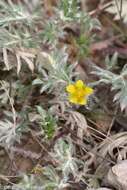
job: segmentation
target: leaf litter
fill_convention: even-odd
[[[42,190],[76,190],[127,190],[127,174],[126,170],[127,160],[127,134],[126,130],[127,104],[127,67],[126,46],[127,48],[126,31],[126,0],[83,0],[43,0],[26,0],[20,1],[14,0],[0,1],[0,100],[0,187],[20,190]],[[69,102],[66,87],[77,82],[78,80],[86,88],[94,89],[92,93],[87,98],[87,102],[81,105],[77,104],[77,101]],[[83,103],[84,99],[82,88],[80,88],[80,94]],[[71,89],[71,96],[73,96],[73,89]],[[79,92],[78,90],[76,95],[78,98]]]

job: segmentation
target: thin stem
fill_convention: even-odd
[[[13,115],[13,125],[16,129],[16,112],[14,106],[14,102],[12,98],[10,97],[9,92],[5,86],[4,82],[0,82],[3,88],[4,88],[4,92],[5,91],[10,102],[11,108]]]
[[[120,7],[118,1],[119,0],[115,0],[115,2],[117,9],[120,19],[121,21],[122,19],[122,0],[120,0]]]

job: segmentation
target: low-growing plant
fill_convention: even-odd
[[[52,153],[53,157],[57,160],[59,164],[57,168],[58,170],[62,171],[62,173],[65,179],[68,178],[69,178],[70,173],[71,174],[75,177],[76,176],[78,171],[81,165],[82,166],[83,166],[83,162],[77,158],[75,156],[74,158],[75,152],[75,148],[72,142],[71,141],[70,137],[68,140],[67,138],[67,142],[63,139],[59,139],[56,144],[54,148],[54,152]]]
[[[98,85],[102,83],[107,85],[111,85],[111,90],[115,92],[115,95],[113,100],[120,104],[121,110],[123,111],[127,106],[127,82],[126,78],[127,72],[127,65],[125,64],[120,73],[121,74],[117,74],[112,71],[109,70],[112,69],[116,63],[117,58],[117,54],[114,54],[114,55],[110,62],[109,61],[105,64],[107,64],[107,69],[99,68],[101,67],[94,66],[94,71],[92,73],[96,75],[100,78],[98,81],[93,83],[93,85]]]
[[[56,190],[63,189],[72,185],[69,184],[70,175],[74,176],[72,177],[77,177],[78,171],[79,173],[79,167],[81,172],[81,169],[83,169],[84,163],[79,159],[75,157],[74,158],[75,150],[74,146],[70,138],[66,138],[62,139],[61,137],[56,143],[54,149],[51,154],[54,159],[55,161],[56,159],[57,167],[54,167],[50,165],[44,166],[46,167],[41,167],[40,174],[41,175],[34,174],[20,176],[23,177],[17,185],[14,185],[14,190],[15,188],[19,189],[24,190],[22,189],[29,190],[35,189],[42,190]],[[37,170],[32,170],[35,171]]]
[[[5,112],[5,117],[6,115],[5,119],[0,121],[0,145],[4,147],[8,148],[14,144],[14,142],[18,141],[18,143],[20,139],[20,135],[17,132],[17,130],[19,126],[19,125],[16,120],[17,116],[17,114],[14,107],[14,101],[12,97],[10,97],[9,93],[9,89],[7,83],[4,81],[0,81],[1,87],[1,88],[4,92],[4,95],[9,102],[11,107],[11,112]],[[4,96],[3,99],[4,97],[4,102],[2,103],[6,103],[5,100]]]
[[[46,63],[39,59],[39,63],[38,67],[39,71],[40,74],[38,75],[39,77],[33,81],[33,85],[39,85],[41,84],[42,86],[40,90],[41,93],[46,92],[44,91],[51,93],[51,92],[56,93],[58,90],[60,96],[60,92],[64,92],[66,90],[64,90],[66,85],[71,82],[73,77],[76,76],[76,73],[74,72],[75,64],[73,64],[69,65],[67,59],[68,61],[68,56],[64,49],[58,52],[53,52],[53,56],[52,54],[50,55],[47,54],[47,59]],[[44,57],[45,54],[41,56]]]
[[[9,171],[16,175],[15,185],[11,181],[12,176],[8,176],[9,180],[4,178],[6,182],[11,183],[12,189],[19,190],[61,190],[65,188],[72,188],[72,184],[76,185],[80,183],[84,185],[87,179],[86,174],[93,163],[92,159],[86,163],[85,162],[93,153],[89,152],[89,148],[85,149],[85,145],[91,148],[94,144],[94,140],[90,135],[88,128],[87,121],[83,113],[88,104],[90,97],[95,91],[85,83],[86,81],[81,80],[77,72],[79,62],[90,55],[90,47],[96,38],[93,28],[100,30],[100,24],[97,18],[93,18],[82,9],[80,0],[62,0],[55,3],[50,1],[43,1],[37,0],[35,4],[26,0],[22,2],[9,0],[0,2],[0,57],[0,73],[4,79],[0,83],[0,145],[2,149],[6,149],[8,154],[12,151],[14,156],[14,165],[17,167]],[[113,73],[114,64],[117,59],[116,53],[111,60],[107,58],[107,63],[112,62],[112,66],[108,66],[106,70],[96,67],[96,75],[100,76],[101,80],[97,84],[106,81],[106,84],[112,84],[112,88],[123,93],[115,95],[115,100],[121,101],[121,97],[125,95],[126,84],[123,90],[123,84],[126,74],[126,69],[124,68],[120,75]],[[45,9],[43,8],[47,6],[52,9],[50,17]],[[23,158],[23,169],[19,167],[18,161],[22,161]],[[27,168],[26,159],[28,162],[28,170],[31,172],[21,172]],[[20,152],[21,158],[16,157]],[[71,54],[75,49],[75,56]],[[124,110],[124,101],[121,107]],[[55,4],[50,7],[50,2]],[[35,147],[36,153],[32,152]],[[82,114],[79,112],[83,109]],[[39,164],[40,168],[36,169]],[[29,159],[33,160],[30,163]]]
[[[51,139],[53,136],[56,130],[57,125],[55,117],[54,118],[50,110],[47,111],[42,108],[43,107],[37,106],[37,110],[40,116],[40,119],[38,118],[41,129],[45,132],[44,133],[48,139]]]

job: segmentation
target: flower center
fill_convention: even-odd
[[[84,91],[81,89],[77,91],[76,94],[77,98],[79,98],[79,99],[84,97],[85,95],[84,96]]]

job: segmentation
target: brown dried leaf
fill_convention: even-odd
[[[112,189],[106,188],[99,188],[96,190],[110,190]]]
[[[90,47],[92,52],[94,53],[97,52],[102,51],[108,48],[111,44],[111,40],[107,39],[109,40],[100,41],[102,42],[97,42],[91,45],[91,47]]]
[[[86,135],[88,135],[88,130],[87,129],[88,127],[87,122],[84,116],[85,115],[83,115],[80,113],[75,111],[71,111],[72,119],[74,123],[75,121],[75,125],[76,124],[78,128],[77,129],[77,136],[82,140],[85,132]]]
[[[119,1],[113,0],[112,5],[113,6],[111,6],[106,10],[109,12],[113,14],[115,14],[115,18],[116,20],[120,19],[120,12],[121,14],[121,15],[124,19],[125,22],[127,22],[127,1],[126,0],[122,0],[122,8],[121,5],[121,1]]]
[[[52,16],[53,14],[53,5],[56,4],[56,0],[44,0],[44,4],[45,10],[48,16]]]
[[[5,65],[7,70],[10,70],[9,62],[8,58],[7,49],[5,48],[3,48],[3,57]]]
[[[115,135],[108,137],[100,144],[99,148],[100,150],[99,149],[99,154],[103,157],[107,157],[105,156],[109,154],[112,157],[110,158],[117,159],[117,161],[124,159],[126,159],[127,145],[127,132],[122,132],[120,133],[119,133]],[[114,150],[118,150],[117,151],[114,155]]]
[[[127,190],[127,160],[124,160],[114,166],[110,169],[108,174],[107,177],[108,183],[114,187],[120,190]]]
[[[33,72],[34,70],[34,66],[33,59],[35,58],[35,54],[26,52],[22,51],[24,52],[20,51],[18,51],[16,52],[17,64],[17,73],[18,75],[21,69],[22,62],[21,59],[24,60],[27,65],[28,65],[29,69]]]

